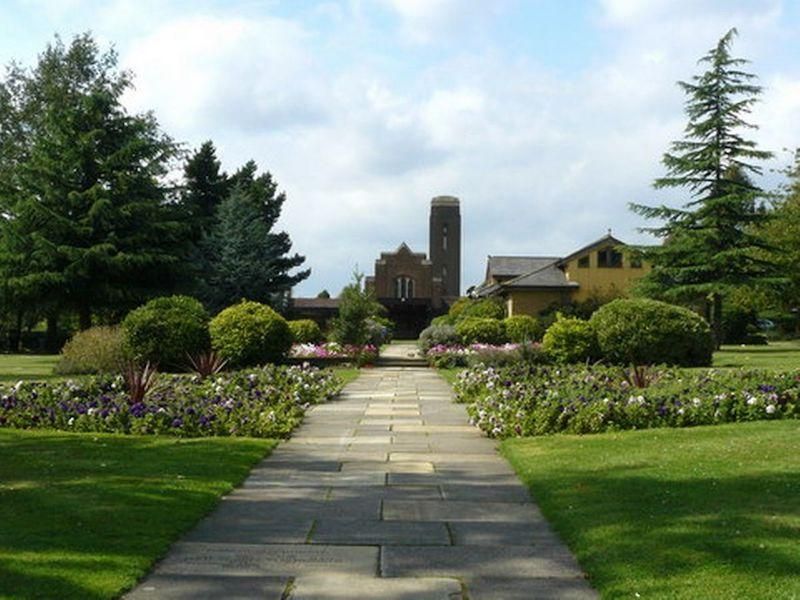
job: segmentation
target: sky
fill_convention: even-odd
[[[212,139],[225,169],[232,171],[251,158],[272,174],[287,196],[279,226],[288,232],[313,273],[293,294],[312,297],[325,288],[336,295],[357,270],[370,274],[379,252],[393,250],[404,240],[415,251],[427,252],[429,203],[435,195],[455,195],[462,201],[462,288],[481,282],[487,255],[565,255],[605,234],[610,227],[616,237],[633,244],[653,241],[636,229],[648,224],[628,209],[628,202],[678,205],[689,199],[678,190],[653,190],[651,181],[664,173],[660,158],[685,127],[684,94],[675,83],[699,72],[698,61],[731,26],[739,30],[732,54],[751,60],[748,70],[758,75],[765,92],[749,119],[761,128],[750,133],[762,148],[776,152],[759,184],[771,190],[781,182],[777,171],[791,162],[789,150],[800,146],[800,2],[793,0],[0,0],[0,62],[31,65],[56,33],[65,38],[90,30],[103,48],[115,45],[122,66],[135,74],[135,88],[123,98],[130,112],[153,111],[164,130],[190,151]]]

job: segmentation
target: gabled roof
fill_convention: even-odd
[[[540,269],[548,265],[558,261],[560,257],[524,256],[489,256],[487,262],[487,268],[486,279],[487,283],[492,277],[516,277],[529,272]]]
[[[301,309],[337,309],[340,302],[340,298],[292,298],[291,303],[294,308]]]
[[[522,275],[499,285],[504,288],[570,288],[579,287],[578,283],[567,279],[564,271],[554,262],[537,270]]]
[[[608,233],[604,236],[585,246],[575,251],[569,255],[559,260],[558,263],[562,266],[578,257],[599,247],[608,245],[619,246],[625,246],[625,243]]]

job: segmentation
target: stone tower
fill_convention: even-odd
[[[432,266],[434,280],[440,279],[441,283],[441,296],[445,298],[460,297],[461,243],[461,228],[460,205],[458,198],[451,196],[438,196],[433,198],[431,202],[429,240],[429,255]]]

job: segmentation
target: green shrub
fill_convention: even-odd
[[[439,346],[452,346],[460,343],[460,338],[454,325],[444,324],[442,325],[432,325],[422,331],[419,337],[419,346],[423,353],[427,353],[432,347]]]
[[[394,328],[394,324],[389,318],[376,315],[365,320],[367,336],[367,343],[378,348],[383,345],[390,343],[393,335]]]
[[[286,320],[271,308],[257,302],[244,300],[240,303],[229,307],[220,312],[211,322],[209,327],[212,347],[233,366],[250,366],[270,362],[275,363],[283,359],[291,346],[292,334]]]
[[[432,318],[430,325],[433,326],[445,325],[454,326],[456,322],[455,318],[448,314],[444,314],[446,315],[442,315]]]
[[[462,305],[454,304],[453,308],[457,308],[454,314],[451,307],[451,315],[458,321],[468,318],[487,318],[501,320],[505,317],[505,304],[501,298],[493,298],[471,299]]]
[[[505,327],[503,322],[499,320],[491,318],[468,317],[460,320],[456,326],[456,331],[462,343],[466,345],[475,343],[496,344],[502,344],[507,341]]]
[[[311,344],[320,342],[323,338],[322,332],[318,324],[314,321],[310,319],[288,320],[288,325],[291,332],[293,341],[299,344]]]
[[[540,341],[544,332],[541,323],[535,318],[528,315],[514,315],[505,319],[504,322],[509,341],[515,343],[521,343],[533,341]]]
[[[207,350],[209,345],[208,315],[202,304],[196,299],[186,296],[174,296],[157,298],[130,312],[123,321],[122,326],[127,344],[135,358],[142,362],[148,361],[158,365],[163,369],[184,369],[188,363],[188,355],[197,353]]]
[[[121,368],[131,357],[126,345],[123,333],[119,327],[97,326],[78,332],[66,343],[61,352],[60,358],[55,370],[61,374],[93,374],[118,372]]]
[[[710,328],[704,319],[688,309],[650,299],[618,299],[600,308],[593,316],[591,322],[596,331],[599,348],[604,359],[611,363],[624,364],[667,364],[685,366],[706,366],[711,364],[714,345]]]
[[[572,317],[566,317],[558,315],[556,321],[549,327],[544,335],[542,345],[544,349],[556,362],[573,363],[596,359],[598,355],[598,350],[595,330],[591,322]]]

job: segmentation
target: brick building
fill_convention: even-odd
[[[396,323],[396,337],[416,337],[433,317],[446,311],[448,305],[460,295],[461,246],[461,224],[459,199],[451,196],[439,196],[432,199],[429,222],[429,259],[425,253],[412,251],[404,241],[394,252],[383,252],[375,262],[374,275],[366,278],[366,285],[387,309],[387,316]]]

